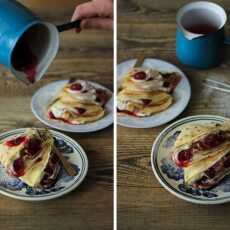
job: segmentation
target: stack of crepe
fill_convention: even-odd
[[[121,115],[131,115],[141,117],[149,116],[167,109],[173,102],[173,98],[172,94],[174,90],[180,81],[180,77],[175,73],[163,73],[152,69],[144,68],[134,68],[127,73],[124,77],[120,90],[117,97],[117,101],[118,113]]]
[[[109,96],[105,90],[94,88],[96,87],[89,82],[80,80],[78,80],[65,85],[63,89],[61,90],[57,96],[49,106],[48,111],[48,118],[65,122],[70,124],[74,124],[74,125],[87,123],[95,121],[103,117],[105,113],[104,106],[109,98]]]
[[[21,180],[28,185],[32,187],[40,187],[47,188],[53,186],[56,181],[60,168],[59,161],[54,151],[54,141],[52,135],[48,130],[42,129],[27,129],[24,133],[17,136],[13,138],[9,138],[0,143],[0,161],[6,170],[9,175],[17,177]]]
[[[211,188],[219,183],[224,177],[230,173],[230,121],[228,120],[221,124],[213,124],[215,123],[203,124],[189,125],[184,127],[178,137],[175,143],[175,149],[172,158],[176,165],[184,169],[184,181],[186,185],[203,189],[207,189]]]

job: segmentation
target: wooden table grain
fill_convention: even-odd
[[[0,229],[13,230],[39,230],[43,229],[48,230],[72,230],[76,229],[87,230],[101,229],[106,230],[111,230],[113,222],[113,129],[111,125],[110,127],[98,132],[87,134],[77,134],[65,133],[80,143],[85,150],[89,160],[89,172],[84,182],[75,190],[69,194],[57,199],[43,202],[26,202],[16,200],[0,195]],[[41,81],[30,87],[25,86],[14,78],[11,73],[1,66],[0,71],[0,131],[24,127],[43,127],[44,125],[35,118],[32,113],[30,107],[31,98],[37,89],[53,81],[73,77],[77,77],[82,79],[95,81],[113,89],[113,51],[112,32],[84,31],[78,35],[72,31],[61,33],[60,49],[57,57],[48,70],[45,77]],[[24,1],[40,16],[46,20],[57,24],[68,21],[70,19],[75,6],[74,1],[64,11],[56,6],[55,13],[43,6],[38,8],[29,1]]]
[[[188,203],[175,197],[168,192],[159,184],[154,175],[151,168],[150,159],[151,148],[155,138],[168,124],[157,128],[145,129],[131,129],[118,126],[118,230],[137,230],[144,229],[167,230],[177,230],[181,229],[186,230],[218,230],[229,229],[230,221],[229,215],[230,209],[230,204],[219,205],[215,206],[203,206]],[[144,53],[148,57],[159,58],[170,62],[178,66],[185,72],[188,77],[192,87],[192,98],[187,108],[176,120],[190,115],[209,114],[225,116],[230,118],[230,94],[223,93],[211,90],[202,85],[202,81],[207,78],[217,79],[229,83],[230,62],[229,55],[226,55],[226,59],[220,67],[209,70],[203,70],[201,71],[189,68],[180,64],[176,58],[175,53],[175,19],[177,10],[184,4],[190,2],[186,0],[179,0],[175,1],[165,0],[118,0],[118,63],[130,58],[137,57],[140,53]],[[222,5],[229,13],[230,9],[230,1],[226,0],[214,1]],[[229,26],[227,26],[228,35],[230,30]]]

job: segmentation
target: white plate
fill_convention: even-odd
[[[32,188],[27,185],[17,178],[7,175],[4,168],[0,164],[0,194],[1,194],[17,199],[31,201],[38,201],[54,199],[70,192],[78,186],[82,182],[86,175],[88,170],[88,160],[86,155],[84,151],[80,145],[75,141],[67,136],[56,131],[50,130],[53,135],[55,139],[55,145],[59,150],[68,160],[77,171],[77,175],[73,177],[68,175],[62,167],[59,173],[57,181],[54,186],[48,189],[38,189]],[[0,141],[10,137],[13,137],[22,133],[24,133],[25,129],[26,128],[14,130],[0,134]]]
[[[108,89],[96,83],[92,82],[89,83],[93,84],[95,87],[106,90],[111,96],[110,100],[106,103],[105,107],[106,113],[104,117],[94,122],[88,123],[89,124],[73,125],[69,124],[55,120],[52,120],[48,119],[47,114],[46,116],[48,106],[53,99],[63,87],[64,85],[68,83],[68,80],[60,80],[62,81],[57,81],[49,84],[43,87],[36,92],[32,99],[31,105],[32,111],[36,117],[38,119],[43,123],[53,128],[64,131],[78,133],[94,132],[105,128],[109,126],[113,123],[113,96],[112,92]]]
[[[189,202],[201,204],[216,204],[225,203],[230,201],[230,176],[226,177],[215,187],[209,190],[205,190],[197,189],[190,187],[185,187],[183,181],[183,169],[178,168],[172,161],[171,156],[172,150],[176,139],[183,126],[188,124],[207,123],[213,122],[218,123],[222,123],[226,118],[218,116],[206,115],[202,115],[198,116],[194,116],[185,118],[178,121],[174,123],[162,131],[156,139],[153,145],[152,149],[151,158],[152,168],[156,177],[163,187],[167,189],[171,193],[179,198],[180,198]]]
[[[132,128],[147,128],[156,127],[164,124],[172,120],[178,116],[187,106],[191,96],[191,88],[188,80],[184,73],[179,69],[175,66],[167,62],[161,60],[155,59],[145,59],[143,66],[156,69],[160,71],[167,72],[167,71],[172,72],[176,72],[181,76],[181,80],[179,84],[174,91],[173,96],[176,102],[172,105],[166,110],[164,111],[148,117],[141,118],[129,116],[118,116],[117,121],[119,125]],[[118,65],[117,69],[118,81],[118,87],[123,77],[136,63],[136,59],[132,59],[124,62]]]

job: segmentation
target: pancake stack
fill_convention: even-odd
[[[172,94],[174,90],[180,81],[180,77],[175,73],[163,73],[152,69],[144,68],[134,68],[125,75],[118,94],[117,99],[118,115],[130,115],[140,117],[145,117],[166,110],[173,102],[173,98]]]
[[[21,180],[28,185],[32,187],[37,187],[48,188],[54,185],[56,181],[60,168],[59,160],[55,153],[54,148],[54,140],[51,133],[47,130],[43,129],[27,129],[25,133],[19,135],[13,138],[7,139],[0,143],[0,161],[6,170],[9,175],[17,177]]]
[[[79,80],[66,84],[49,106],[48,111],[48,115],[49,119],[52,119],[67,123],[76,125],[81,124],[92,122],[97,120],[103,117],[105,113],[104,105],[105,105],[109,98],[108,93],[104,90],[98,89],[89,82],[80,80]]]
[[[219,183],[224,177],[230,173],[230,122],[229,120],[221,124],[213,124],[215,123],[203,124],[189,125],[184,127],[178,137],[175,143],[175,148],[173,153],[172,158],[176,165],[184,169],[184,181],[185,185],[190,186],[197,188],[203,189],[207,189],[211,188]]]

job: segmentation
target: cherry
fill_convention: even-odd
[[[82,108],[78,108],[76,107],[75,109],[77,114],[80,115],[84,114],[86,111],[86,109]]]
[[[14,147],[19,145],[24,142],[25,142],[26,138],[25,136],[22,136],[8,141],[7,140],[6,145],[10,147]]]
[[[146,99],[142,99],[142,102],[145,103],[143,104],[147,106],[148,105],[152,102],[152,100]]]
[[[19,158],[15,160],[13,164],[13,175],[19,177],[24,175],[26,173],[24,172],[25,168],[24,163],[22,158]]]
[[[138,80],[142,80],[146,79],[146,73],[144,72],[138,72],[134,74],[134,79]]]
[[[188,149],[186,150],[182,150],[178,155],[178,159],[181,165],[182,166],[186,166],[188,162],[192,157],[193,156],[192,151],[192,149]]]
[[[71,90],[76,91],[80,91],[82,89],[82,85],[79,83],[75,83],[71,85],[70,88]]]
[[[28,156],[32,157],[38,153],[41,149],[41,140],[39,139],[30,139],[26,148],[25,151]]]

